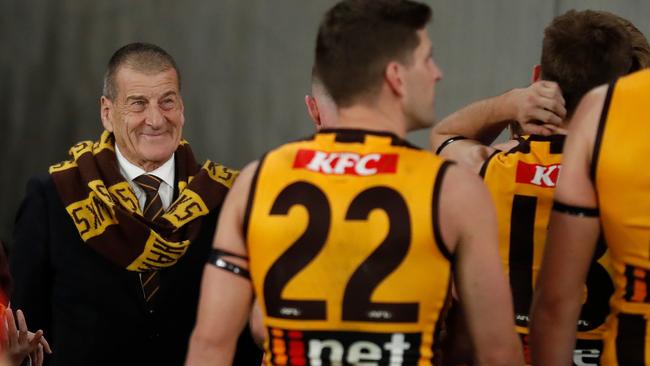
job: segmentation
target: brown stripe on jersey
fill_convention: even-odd
[[[348,143],[364,143],[366,134],[360,130],[344,130],[346,131],[339,130],[334,131],[335,133],[335,142]]]
[[[616,337],[616,358],[619,365],[645,365],[645,343],[647,323],[643,315],[631,314],[618,314],[618,327]]]
[[[537,202],[537,197],[520,195],[514,194],[511,215],[509,246],[509,279],[513,294],[513,298],[515,314],[528,314],[531,304],[533,289],[533,278],[532,274],[535,218]],[[528,326],[527,322],[516,321],[517,325],[524,326]]]
[[[615,88],[616,80],[615,80],[610,83],[608,88],[602,111],[600,116],[600,120],[598,126],[591,161],[590,172],[589,174],[592,182],[595,182],[596,176],[596,172],[600,149],[600,145],[601,145],[608,114],[611,102],[611,99]]]
[[[265,161],[266,155],[265,153],[260,159],[257,167],[251,182],[245,210],[244,214],[242,227],[243,233],[243,237],[245,242],[247,241],[247,237],[250,217],[253,204],[254,197],[256,192],[257,183],[260,171]]]
[[[549,154],[561,154],[563,150],[563,146],[565,141],[566,135],[555,134],[550,136],[536,135],[530,135],[523,139],[521,139],[525,141],[523,146],[517,146],[508,152],[515,152],[530,153],[530,142],[549,142]]]
[[[401,146],[417,150],[421,150],[420,148],[399,137],[392,132],[384,131],[375,131],[359,129],[323,129],[318,134],[335,133],[335,142],[348,143],[364,143],[367,135],[387,137],[391,138],[391,146]]]
[[[562,137],[551,141],[550,144],[549,150],[550,154],[562,154],[565,140],[565,136],[560,136]]]
[[[448,168],[455,163],[449,161],[444,161],[440,167],[434,184],[432,200],[432,223],[435,241],[441,253],[449,260],[453,263],[453,255],[445,244],[440,231],[440,208],[439,206],[441,185],[447,169]]]

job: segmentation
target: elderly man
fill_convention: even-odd
[[[196,161],[188,143],[182,139],[184,105],[180,92],[180,74],[173,58],[161,48],[152,44],[133,43],[118,49],[109,61],[101,101],[101,119],[105,130],[97,141],[81,142],[70,149],[71,159],[50,167],[48,175],[32,179],[17,217],[11,265],[16,287],[11,303],[23,309],[31,324],[50,334],[54,352],[50,365],[180,365],[184,359],[190,333],[195,321],[202,267],[208,257],[216,219],[224,197],[237,175],[235,171],[209,161],[200,166]],[[261,357],[247,334],[242,354],[253,359],[240,360],[242,364],[258,364]]]

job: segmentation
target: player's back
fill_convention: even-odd
[[[544,136],[536,135],[528,135],[520,138],[518,145],[508,151],[502,152],[498,151],[489,158],[481,169],[481,174],[491,194],[496,208],[499,228],[499,250],[505,269],[508,274],[513,296],[516,327],[526,347],[529,322],[529,310],[531,306],[534,285],[541,263],[545,245],[554,191],[561,168],[562,154],[565,135]],[[606,316],[609,310],[608,301],[613,291],[613,284],[606,268],[609,268],[609,260],[604,243],[600,241],[588,276],[586,298],[578,325],[578,340],[576,357],[587,364],[597,361],[597,355],[602,347],[600,343]]]
[[[650,71],[643,71],[620,79],[609,89],[598,130],[592,160],[592,172],[598,197],[602,228],[611,253],[616,290],[611,302],[613,311],[608,320],[608,328],[605,339],[605,365],[649,365],[648,317],[650,317],[650,292],[647,287],[650,282],[650,171],[647,167],[647,161],[650,156],[650,111],[648,104],[650,96]]]
[[[261,304],[268,333],[265,361],[267,365],[285,365],[356,364],[368,362],[379,365],[431,365],[440,329],[439,322],[448,299],[451,268],[448,251],[441,241],[438,225],[438,193],[447,162],[427,152],[415,148],[392,134],[354,130],[325,130],[306,140],[287,144],[270,152],[261,160],[251,188],[244,227],[250,259],[250,268],[255,292]]]

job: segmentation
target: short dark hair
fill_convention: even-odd
[[[179,91],[180,90],[181,80],[180,72],[173,57],[162,48],[154,44],[137,42],[125,45],[116,51],[110,58],[104,78],[103,95],[110,100],[114,100],[118,93],[115,78],[117,73],[121,67],[127,66],[141,72],[150,73],[157,73],[165,71],[169,69],[174,69],[177,75]]]
[[[312,67],[311,82],[311,91],[312,95],[317,89],[320,94],[325,94],[329,99],[333,99],[332,98],[329,92],[323,82],[318,75],[316,71],[315,67]]]
[[[386,65],[394,60],[404,63],[412,62],[410,53],[418,46],[419,40],[416,32],[424,28],[431,18],[433,12],[427,5],[408,0],[343,0],[327,12],[319,28],[316,44],[315,57],[315,74],[323,83],[337,105],[345,107],[357,102],[359,98],[373,96],[379,90]]]
[[[631,72],[636,71],[650,67],[650,45],[644,34],[632,23],[627,19],[614,15],[619,19],[628,33],[633,51],[633,57],[631,69]]]
[[[565,100],[568,117],[572,115],[583,95],[596,86],[606,83],[619,76],[629,73],[633,67],[633,50],[628,32],[618,16],[607,12],[587,10],[583,11],[571,10],[566,13],[555,18],[545,30],[542,50],[541,63],[542,79],[558,82]]]

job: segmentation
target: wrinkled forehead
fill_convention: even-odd
[[[143,92],[152,91],[156,91],[164,93],[173,92],[179,94],[179,85],[177,72],[174,68],[170,67],[157,70],[147,69],[141,69],[135,68],[125,65],[118,69],[116,75],[116,84],[118,94],[128,93],[140,91]]]

